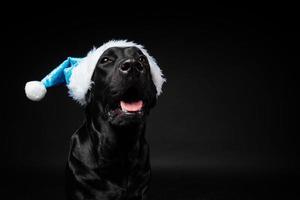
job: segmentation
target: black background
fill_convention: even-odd
[[[143,44],[158,61],[167,79],[157,105],[149,117],[146,135],[151,146],[151,158],[153,169],[153,179],[149,193],[151,199],[173,199],[177,200],[202,199],[271,199],[278,197],[285,199],[298,195],[298,184],[294,182],[299,176],[297,136],[296,122],[298,118],[296,113],[297,77],[296,69],[299,65],[297,59],[299,38],[297,13],[294,9],[281,7],[253,9],[249,7],[215,9],[190,5],[163,8],[159,6],[148,7],[139,3],[134,7],[124,7],[103,4],[93,9],[83,12],[78,8],[52,8],[46,12],[47,5],[33,11],[20,8],[12,10],[9,15],[1,15],[2,29],[2,42],[1,91],[2,95],[0,152],[1,158],[1,196],[13,199],[64,199],[64,169],[68,152],[69,138],[84,120],[83,109],[68,96],[66,87],[51,88],[41,102],[32,102],[25,98],[24,87],[26,81],[41,79],[68,56],[82,57],[94,46],[98,46],[111,39],[127,39]]]

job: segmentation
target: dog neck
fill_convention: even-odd
[[[115,152],[129,153],[133,151],[138,151],[140,146],[141,142],[145,141],[145,128],[146,124],[144,120],[139,123],[135,123],[124,126],[115,126],[109,123],[107,119],[99,112],[90,112],[86,115],[87,125],[88,131],[94,141],[96,146],[101,147],[105,146],[105,149]]]

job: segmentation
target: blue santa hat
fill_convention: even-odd
[[[70,96],[82,105],[85,105],[86,103],[85,95],[90,88],[92,83],[91,78],[95,68],[98,60],[104,52],[108,49],[112,47],[129,47],[133,46],[139,48],[142,52],[147,58],[149,62],[152,79],[157,91],[157,97],[161,94],[162,90],[162,86],[165,81],[161,70],[157,64],[154,58],[148,54],[147,50],[141,45],[137,44],[133,42],[129,42],[125,40],[113,40],[104,44],[98,48],[93,50],[89,52],[87,56],[83,58],[76,58],[68,57],[66,60],[53,70],[44,78],[40,81],[31,81],[26,83],[25,87],[25,91],[26,95],[30,100],[37,101],[43,99],[47,91],[47,88],[60,85],[65,85],[68,87]]]
[[[26,83],[25,87],[25,91],[26,95],[30,100],[37,101],[41,100],[45,95],[47,91],[46,87],[47,88],[59,85],[64,84],[68,85],[70,83],[70,79],[72,72],[72,71],[78,64],[82,59],[80,58],[76,58],[68,57],[67,59],[56,68],[53,70],[45,77],[40,81],[31,81]]]

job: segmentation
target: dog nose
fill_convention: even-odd
[[[141,63],[134,59],[129,59],[125,60],[122,64],[121,62],[119,69],[122,73],[127,73],[133,70],[135,70],[141,73],[144,71],[144,68]]]

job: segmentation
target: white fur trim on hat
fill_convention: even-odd
[[[112,47],[138,47],[147,58],[149,62],[152,79],[157,91],[157,98],[162,92],[162,84],[166,81],[163,75],[161,70],[157,64],[154,58],[148,54],[147,50],[141,45],[137,44],[133,42],[129,42],[125,40],[113,40],[104,44],[98,48],[91,50],[88,54],[78,65],[78,66],[73,69],[72,74],[70,78],[70,83],[67,85],[69,89],[69,93],[72,98],[77,101],[82,105],[86,104],[85,96],[87,92],[90,88],[92,83],[91,79],[98,60],[104,52],[108,49]]]

